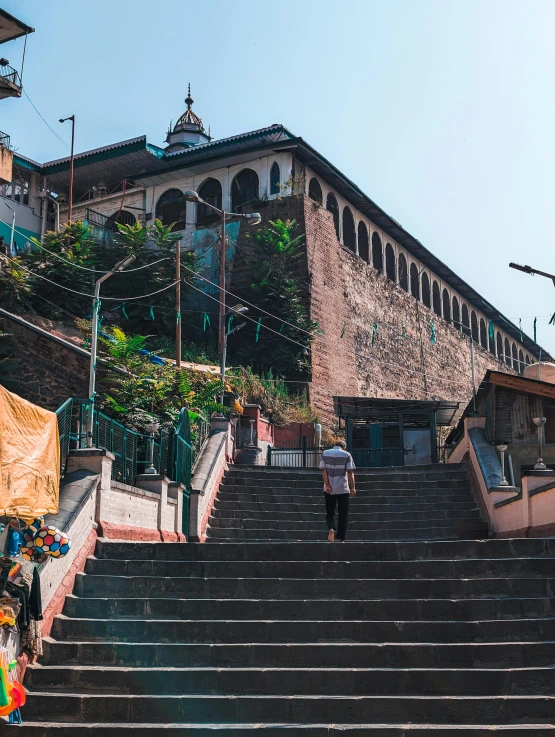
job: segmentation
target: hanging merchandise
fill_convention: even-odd
[[[258,321],[256,331],[255,342],[257,342],[259,341],[259,337],[262,320],[262,317],[260,317]]]
[[[434,321],[432,320],[430,323],[430,339],[432,344],[436,344],[436,334]]]
[[[371,342],[372,346],[374,346],[377,333],[379,328],[378,327],[378,323],[374,321],[373,325]]]
[[[34,538],[35,547],[45,555],[57,558],[65,557],[71,548],[71,542],[69,538],[65,536],[63,532],[52,526],[46,525],[39,529]]]

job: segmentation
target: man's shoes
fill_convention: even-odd
[[[333,528],[328,531],[328,539],[327,537],[328,542],[333,542],[335,538],[335,534]]]

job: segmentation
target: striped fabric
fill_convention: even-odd
[[[349,489],[347,475],[347,470],[354,470],[355,466],[351,454],[336,445],[334,448],[324,451],[319,466],[321,470],[325,469],[327,473],[330,485],[332,490],[331,494],[342,494],[349,493]]]

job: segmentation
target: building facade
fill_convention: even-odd
[[[542,349],[429,251],[305,141],[279,125],[219,140],[212,140],[192,108],[193,102],[189,91],[186,111],[168,131],[165,148],[150,145],[144,136],[79,154],[75,157],[73,219],[85,219],[108,244],[118,222],[151,225],[156,217],[182,234],[182,248],[201,248],[204,234],[216,226],[211,209],[187,201],[183,193],[195,189],[203,200],[233,213],[259,211],[265,220],[295,218],[306,239],[306,262],[299,280],[306,288],[306,304],[320,328],[311,350],[311,369],[305,378],[313,405],[323,416],[332,417],[332,395],[468,400],[472,385],[472,361],[478,382],[488,368],[521,373],[526,365],[549,356]],[[39,165],[29,161],[30,180],[57,202],[61,223],[67,216],[69,162],[67,158]],[[232,250],[228,251],[230,291],[241,287],[241,270]],[[235,242],[247,250],[243,226],[236,224]],[[52,227],[53,212],[42,212],[41,230]],[[215,263],[211,273],[217,282]]]

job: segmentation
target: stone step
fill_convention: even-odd
[[[383,526],[379,529],[375,530],[360,531],[352,528],[347,531],[350,540],[390,540],[394,541],[409,540],[456,539],[460,536],[457,525],[441,526],[436,527],[430,527],[415,529],[401,529]],[[209,527],[207,529],[207,536],[213,540],[220,539],[228,541],[236,540],[255,541],[275,540],[292,541],[314,540],[315,541],[325,539],[327,532],[324,525],[323,532],[302,529],[294,531],[286,530],[246,529],[229,529],[225,530]],[[484,528],[482,537],[488,532]]]
[[[449,478],[468,477],[468,471],[465,464],[437,464],[430,466],[413,466],[378,468],[360,468],[356,469],[356,475],[364,479],[387,480],[419,479],[432,480],[439,478]],[[319,468],[286,468],[254,466],[250,467],[231,465],[226,472],[226,478],[238,478],[255,479],[263,482],[268,479],[299,481],[321,479],[321,472]]]
[[[282,488],[275,491],[253,487],[253,492],[245,493],[240,487],[225,487],[218,492],[217,500],[223,501],[246,502],[250,504],[280,504],[299,503],[309,505],[317,504],[322,506],[324,498],[324,493],[322,489],[316,490],[301,490],[288,492]],[[394,491],[384,496],[381,489],[375,496],[372,492],[367,492],[357,487],[357,494],[353,501],[353,505],[382,504],[388,500],[392,503],[408,504],[413,503],[433,504],[439,494],[434,495],[415,493],[407,496],[407,490]],[[448,503],[464,502],[468,503],[473,501],[469,492],[464,490],[445,490],[441,496],[441,500]]]
[[[291,578],[352,580],[357,579],[416,579],[499,578],[548,578],[555,570],[555,558],[534,559],[523,557],[515,558],[448,560],[384,561],[329,561],[325,562],[311,561],[183,561],[86,559],[85,573],[94,575],[121,577],[125,576],[218,578]]]
[[[441,599],[551,597],[555,588],[555,577],[545,578],[512,578],[438,579],[349,579],[256,578],[156,577],[137,576],[121,577],[77,574],[75,593],[80,597],[109,597],[182,598],[186,599],[207,598],[248,598],[281,600],[294,598],[344,600],[365,598],[406,599],[437,598]]]
[[[240,620],[185,620],[87,619],[67,618],[60,614],[54,619],[53,636],[61,640],[97,640],[111,642],[180,643],[290,643],[353,642],[357,643],[426,642],[458,643],[463,642],[508,642],[517,638],[522,641],[555,640],[555,618],[540,618],[513,620],[450,621],[446,620],[424,621],[397,621],[349,620],[345,622],[313,620]]]
[[[349,520],[354,523],[375,520],[398,519],[402,520],[407,518],[416,519],[455,519],[479,513],[478,509],[469,501],[452,508],[429,505],[373,505],[370,510],[358,505],[351,505],[349,511]],[[264,506],[216,502],[211,514],[212,517],[232,519],[249,519],[272,520],[278,519],[306,521],[320,521],[325,513],[324,505],[273,505]],[[290,510],[286,507],[295,507]],[[315,508],[306,508],[310,506]]]
[[[412,620],[434,620],[513,619],[555,616],[555,598],[469,599],[456,599],[339,600],[319,599],[309,601],[302,599],[280,600],[236,599],[94,598],[84,599],[70,595],[66,597],[63,614],[68,617],[88,618],[189,619],[206,619],[210,617],[229,620],[254,619],[265,620],[279,618],[290,620],[316,619],[344,621],[362,619]]]
[[[203,737],[253,737],[254,731],[262,732],[265,737],[278,737],[291,734],[291,724],[264,724],[256,723],[188,725],[170,724],[162,725],[139,723],[132,724],[64,723],[47,724],[25,721],[25,737],[90,737],[95,734],[101,737],[134,737],[146,735],[150,737]],[[298,735],[305,737],[409,737],[462,737],[461,726],[432,724],[424,726],[407,724],[392,725],[360,724],[336,724],[296,724],[294,728]],[[522,724],[517,726],[511,725],[495,725],[495,734],[501,737],[553,737],[555,730],[554,725]],[[462,729],[466,737],[491,737],[492,729],[490,725],[465,725]]]
[[[477,511],[472,510],[456,515],[439,515],[431,514],[428,518],[425,514],[383,515],[383,519],[372,519],[349,518],[349,534],[353,531],[361,532],[366,531],[379,531],[383,529],[412,530],[429,529],[430,525],[455,527],[460,523],[475,523],[481,519]],[[309,530],[318,531],[321,536],[322,529],[327,530],[325,514],[323,508],[319,517],[308,520],[299,519],[296,515],[276,515],[272,518],[254,519],[246,515],[242,518],[211,515],[209,519],[210,528],[252,530],[289,530],[298,531],[301,538],[303,532]],[[335,518],[337,523],[337,513]]]
[[[112,541],[105,539],[98,540],[95,554],[98,559],[144,559],[179,561],[184,560],[269,560],[336,561],[340,560],[359,561],[399,560],[416,561],[420,559],[431,560],[435,559],[446,560],[474,558],[492,559],[518,557],[531,557],[536,558],[555,557],[555,538],[514,538],[459,541],[371,542],[348,542],[340,545],[330,545],[326,542],[293,542],[286,546],[279,543],[265,542],[246,546],[242,543],[222,543],[216,547],[199,544]]]
[[[552,719],[555,697],[545,696],[455,696],[451,697],[435,696],[424,697],[398,696],[303,696],[299,697],[279,696],[210,696],[184,695],[168,696],[88,694],[55,694],[36,692],[27,701],[25,712],[28,719],[44,719],[75,722],[92,721],[108,723],[118,722],[173,723],[256,722],[263,723],[286,722],[293,726],[298,723],[383,723],[394,722],[453,724],[462,725],[479,723],[496,724],[509,724],[524,720],[530,723],[547,723]]]
[[[439,477],[433,481],[419,480],[412,478],[397,481],[393,479],[370,480],[356,476],[356,483],[357,489],[372,491],[380,489],[386,491],[404,489],[409,492],[413,491],[442,489],[463,490],[468,491],[470,487],[468,479],[461,476],[453,478]],[[269,479],[263,480],[259,479],[243,478],[236,476],[225,476],[220,485],[222,489],[233,488],[238,488],[246,493],[254,489],[271,489],[297,493],[314,489],[323,489],[323,478],[311,480],[302,479],[277,481],[277,479]]]
[[[107,669],[97,667],[67,666],[32,666],[28,668],[24,686],[31,690],[53,692],[161,695],[258,695],[387,696],[401,695],[422,696],[485,696],[511,694],[526,695],[551,695],[555,687],[555,667],[511,669],[460,669],[336,668],[332,666],[323,668],[136,668],[114,667]]]
[[[113,643],[89,641],[63,642],[46,637],[44,641],[45,656],[40,662],[51,665],[89,665],[101,667],[183,667],[184,662],[190,667],[246,667],[267,668],[276,667],[299,668],[325,667],[346,668],[366,668],[377,667],[414,668],[416,663],[420,668],[483,668],[498,669],[532,667],[551,667],[555,661],[555,641],[524,642],[519,639],[512,642],[496,643],[347,643],[308,643],[287,645],[266,643],[224,644],[209,644]]]
[[[439,512],[455,512],[459,510],[476,509],[476,504],[472,498],[464,498],[457,501],[451,501],[446,497],[426,497],[433,500],[427,502],[411,497],[376,497],[372,499],[366,499],[357,495],[349,508],[349,516],[368,515],[380,514],[384,512],[422,512],[426,513]],[[308,514],[322,514],[322,498],[320,494],[312,504],[304,501],[278,503],[274,502],[266,502],[263,506],[249,499],[243,499],[239,501],[230,501],[220,495],[214,501],[214,509],[221,511],[233,511],[239,516],[244,512],[257,512],[263,514],[270,514],[270,512]]]

